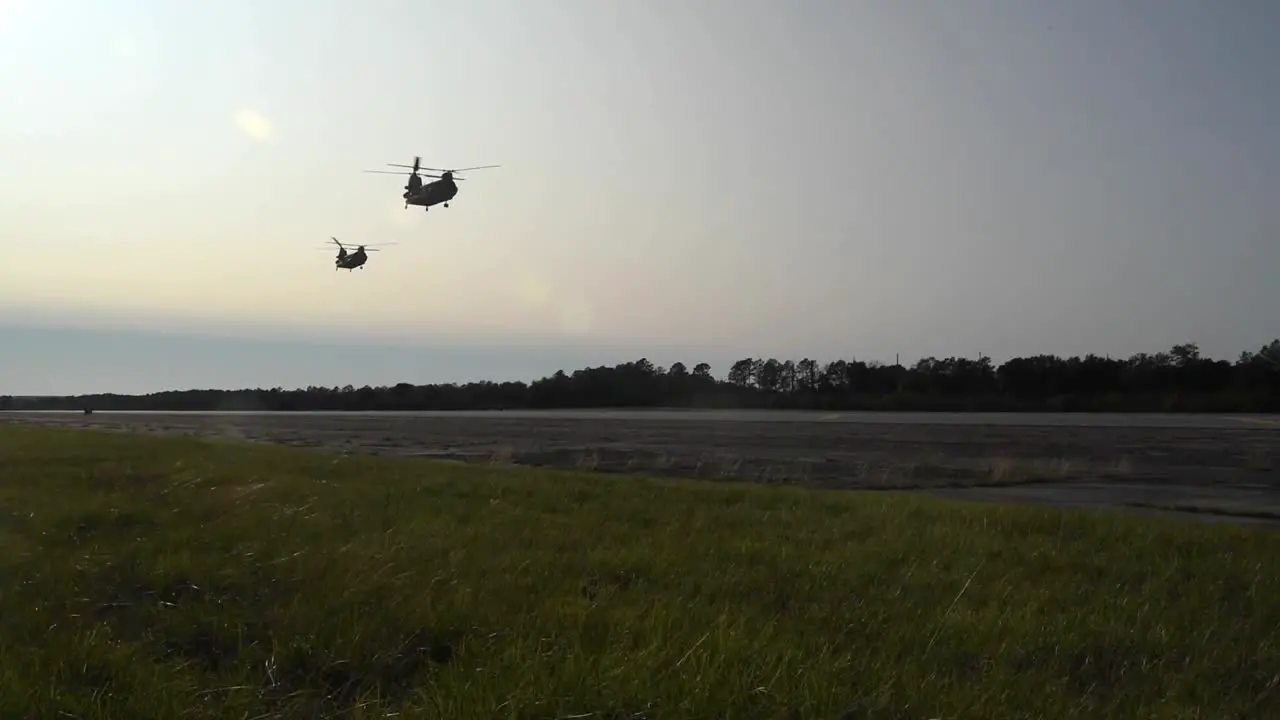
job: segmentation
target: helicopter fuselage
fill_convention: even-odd
[[[456,196],[458,189],[454,181],[442,179],[422,185],[419,189],[406,191],[404,195],[406,206],[411,205],[427,208],[434,205],[441,204],[446,204]]]
[[[367,253],[357,250],[344,255],[340,254],[335,261],[335,268],[353,270],[364,265],[367,260]]]

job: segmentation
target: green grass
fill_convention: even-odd
[[[0,717],[57,718],[417,718],[604,719],[979,718],[1255,718],[1280,708],[1280,533],[1127,516],[946,503],[914,496],[836,492],[440,464],[221,442],[0,425]]]

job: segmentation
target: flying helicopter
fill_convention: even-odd
[[[420,156],[415,156],[413,166],[387,163],[390,167],[409,168],[412,172],[375,170],[367,170],[363,172],[374,173],[405,175],[409,176],[403,195],[406,210],[410,205],[421,206],[427,212],[431,206],[440,204],[447,208],[458,191],[456,182],[466,178],[454,178],[455,173],[500,167],[500,165],[481,166],[456,169],[441,169],[420,167]],[[422,176],[437,179],[429,183],[423,183]],[[420,175],[419,170],[430,171]],[[437,175],[429,173],[441,173]]]
[[[335,262],[335,271],[339,269],[347,269],[350,271],[358,268],[362,269],[367,260],[367,252],[379,251],[376,247],[363,245],[359,245],[355,250],[349,252],[343,244],[335,238],[331,237],[331,240],[338,246],[338,252]]]

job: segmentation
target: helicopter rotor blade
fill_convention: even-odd
[[[361,172],[377,174],[390,174],[402,176],[411,176],[414,174],[409,172],[395,171],[371,170],[364,170]],[[442,179],[442,175],[424,173],[420,173],[418,177],[423,177],[437,179]],[[465,180],[466,178],[455,177],[454,180],[459,181]]]
[[[386,243],[379,243],[367,244],[362,246],[358,245],[350,246],[342,246],[350,252],[359,247],[365,247],[366,249],[383,247],[393,245],[397,245],[400,243],[394,242],[390,242]],[[335,249],[329,246],[317,246],[316,249],[321,249],[331,251]]]
[[[416,174],[424,175],[428,177],[439,177],[439,175],[431,175],[427,173],[457,173],[475,170],[497,168],[502,167],[502,165],[492,165],[450,169],[423,167],[415,160],[415,165],[408,165],[393,163],[387,163],[388,167],[404,168],[412,172],[376,170],[366,170],[363,172],[375,173],[409,175]]]
[[[467,168],[452,169],[430,168],[423,167],[422,169],[432,172],[449,172],[453,173],[464,172],[473,170],[494,168],[501,167],[501,165],[490,165],[488,166],[478,166]]]

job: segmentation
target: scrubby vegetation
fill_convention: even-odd
[[[207,410],[310,410],[393,411],[478,409],[628,407],[745,407],[849,410],[1150,411],[1280,412],[1280,341],[1274,341],[1256,352],[1244,352],[1233,362],[1203,357],[1194,343],[1176,346],[1167,352],[1120,359],[1096,356],[1062,358],[1049,355],[1015,358],[996,367],[989,358],[924,358],[911,367],[855,360],[818,361],[747,358],[733,364],[722,379],[714,376],[710,365],[675,363],[664,369],[644,359],[615,366],[560,372],[533,382],[479,382],[466,384],[418,385],[406,382],[389,387],[311,387],[303,389],[187,390],[137,396],[99,395],[54,398],[0,398],[0,409]]]
[[[415,717],[544,719],[803,718],[1262,718],[1280,692],[1280,534],[1101,513],[952,504],[918,497],[626,478],[349,456],[281,447],[0,425],[0,717],[153,718]]]

